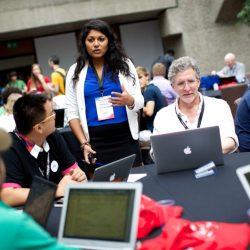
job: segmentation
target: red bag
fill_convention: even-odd
[[[168,219],[168,218],[175,217],[180,217],[182,213],[183,209],[182,207],[174,206],[166,206],[158,204],[157,202],[148,197],[142,194],[140,208],[139,222],[138,224],[137,239],[145,238],[152,230],[153,229],[161,226],[165,224]]]
[[[239,224],[235,224],[212,222],[191,222],[187,220],[171,217],[167,222],[165,226],[161,235],[153,239],[143,242],[136,250],[152,250],[156,249],[163,250],[182,250],[190,247],[194,250],[216,250],[214,249],[241,250],[246,249],[250,242],[250,226],[246,223]]]

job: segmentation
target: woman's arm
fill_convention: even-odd
[[[69,121],[69,125],[72,131],[77,138],[80,143],[81,146],[82,144],[81,149],[83,150],[83,154],[85,161],[89,164],[90,164],[89,157],[90,154],[96,154],[96,151],[93,150],[90,144],[85,144],[89,142],[88,141],[85,136],[79,119],[73,119]]]

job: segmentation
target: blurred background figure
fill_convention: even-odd
[[[41,68],[39,64],[33,64],[31,68],[31,77],[28,82],[27,85],[27,91],[28,93],[33,92],[44,93],[48,94],[52,94],[53,92],[53,88],[52,88],[50,80],[48,76],[43,76]]]
[[[160,63],[155,63],[152,68],[152,72],[153,78],[150,83],[152,83],[159,88],[161,92],[165,99],[166,105],[168,105],[174,102],[176,98],[176,93],[173,89],[171,85],[170,81],[165,78],[166,72],[166,68],[164,64]]]
[[[141,88],[144,98],[144,106],[142,110],[142,118],[140,119],[144,119],[146,124],[146,130],[150,130],[152,133],[153,129],[153,124],[154,118],[157,112],[166,105],[164,97],[161,93],[159,88],[156,86],[151,82],[149,84],[149,74],[146,68],[139,66],[136,69],[138,76]]]
[[[238,83],[242,83],[246,81],[246,77],[245,66],[243,63],[236,61],[236,57],[233,53],[229,53],[225,55],[224,59],[226,66],[222,68],[223,69],[217,72],[212,70],[212,74],[216,74],[220,76],[218,77],[228,77],[235,76],[236,79]]]
[[[0,128],[2,128],[9,132],[13,131],[15,128],[15,121],[13,115],[13,108],[14,104],[18,98],[19,99],[22,95],[22,91],[19,88],[15,87],[9,87],[5,89],[2,95],[3,101],[3,105],[4,106],[0,107]]]
[[[168,79],[168,70],[173,61],[174,61],[175,57],[175,53],[173,49],[168,49],[166,52],[166,54],[160,56],[153,62],[152,66],[156,63],[158,62],[163,64],[166,68],[166,71],[165,78]]]
[[[66,71],[62,68],[59,66],[60,60],[58,56],[54,55],[53,55],[49,57],[48,62],[49,67],[53,70],[53,73],[51,75],[51,79],[54,90],[56,96],[59,95],[64,95],[65,93],[65,81]]]
[[[6,86],[7,87],[15,87],[19,88],[24,94],[27,90],[27,87],[25,82],[22,80],[18,79],[17,72],[15,71],[11,71],[9,74],[9,81]]]

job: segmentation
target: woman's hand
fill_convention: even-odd
[[[97,153],[96,152],[96,151],[93,150],[90,145],[85,145],[84,148],[83,153],[85,162],[88,164],[95,164],[96,158],[92,158],[92,155]]]
[[[127,92],[123,86],[122,84],[122,93],[116,92],[111,92],[111,94],[116,96],[117,97],[112,97],[110,98],[110,102],[111,102],[113,106],[125,106],[125,105],[129,106],[133,106],[134,102],[134,98]]]

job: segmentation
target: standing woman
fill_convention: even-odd
[[[50,94],[52,93],[52,89],[50,80],[48,76],[43,76],[41,68],[39,64],[33,64],[31,67],[31,77],[28,81],[27,86],[27,91],[28,93],[33,92],[43,93]]]
[[[135,68],[131,61],[127,57],[116,36],[112,31],[110,26],[105,22],[101,20],[92,20],[85,24],[81,33],[79,44],[79,55],[75,64],[71,66],[68,72],[66,80],[66,111],[70,127],[80,143],[83,151],[84,158],[87,163],[92,164],[97,160],[100,164],[105,164],[134,153],[139,153],[138,132],[138,120],[137,113],[143,106],[144,100],[140,90],[140,86]],[[97,159],[92,160],[91,156]]]

